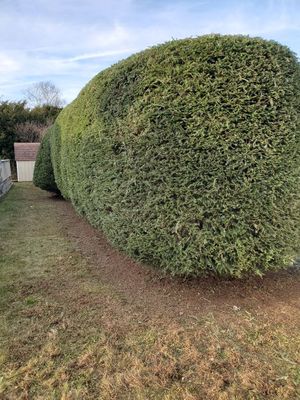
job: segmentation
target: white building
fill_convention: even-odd
[[[14,147],[15,157],[17,168],[17,177],[18,181],[32,181],[35,162],[36,157],[40,144],[41,143],[14,143]]]

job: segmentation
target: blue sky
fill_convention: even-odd
[[[300,0],[141,0],[0,0],[0,95],[1,99],[19,100],[23,98],[23,91],[31,84],[39,81],[51,80],[61,89],[64,99],[68,102],[75,98],[79,91],[96,73],[133,53],[155,44],[164,42],[173,38],[181,38],[211,33],[244,34],[272,39],[287,45],[300,57]]]

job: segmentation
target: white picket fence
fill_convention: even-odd
[[[11,172],[10,161],[8,160],[0,160],[0,197],[7,192],[10,188],[12,184],[11,176]]]

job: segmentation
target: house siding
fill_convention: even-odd
[[[33,174],[35,163],[35,161],[18,161],[16,162],[17,166],[17,177],[19,182],[26,181],[32,181],[33,179]]]

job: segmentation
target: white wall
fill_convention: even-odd
[[[11,174],[10,161],[8,160],[0,160],[0,197],[6,193],[10,188],[12,184],[11,178]]]
[[[17,173],[18,181],[32,181],[33,177],[33,173],[34,169],[35,161],[17,161]]]
[[[4,181],[11,176],[10,160],[0,160],[0,181]]]

